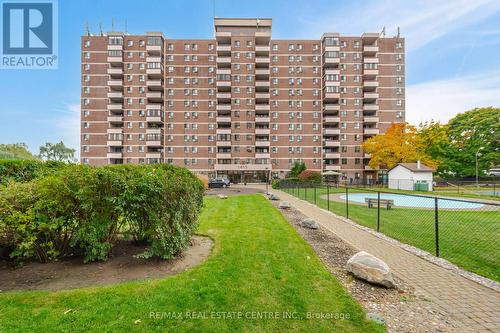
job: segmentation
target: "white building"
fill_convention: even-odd
[[[409,190],[424,190],[426,186],[430,192],[433,188],[433,169],[420,163],[418,160],[417,163],[400,163],[388,171],[388,186],[390,189]]]

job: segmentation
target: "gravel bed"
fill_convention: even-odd
[[[332,233],[321,228],[316,230],[302,228],[298,222],[307,217],[293,208],[284,210],[280,209],[281,213],[305,240],[309,243],[328,269],[348,291],[365,309],[370,317],[383,318],[388,332],[472,332],[450,317],[442,308],[421,296],[417,296],[412,288],[395,276],[396,289],[388,289],[365,282],[354,277],[345,270],[345,265],[350,257],[358,251]],[[270,201],[277,208],[280,201]]]

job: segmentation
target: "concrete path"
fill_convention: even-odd
[[[314,219],[326,229],[332,232],[356,248],[371,253],[385,261],[393,270],[394,274],[415,288],[416,293],[420,294],[436,303],[463,325],[464,330],[472,330],[476,332],[500,332],[500,294],[491,289],[470,280],[458,274],[427,261],[385,240],[347,223],[336,217],[331,213],[321,209],[305,201],[281,191],[272,190],[278,192],[281,199],[288,201],[297,209],[307,216]],[[260,188],[263,186],[253,185]]]

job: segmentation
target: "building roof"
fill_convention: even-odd
[[[420,168],[416,167],[419,165],[416,163],[398,163],[398,164],[389,170],[389,172],[398,166],[401,166],[413,172],[434,172],[435,170],[421,163],[420,164]]]

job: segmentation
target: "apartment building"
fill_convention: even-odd
[[[373,180],[377,172],[368,167],[369,156],[362,151],[361,144],[368,138],[383,132],[393,123],[405,121],[404,62],[404,38],[386,37],[378,33],[365,33],[360,36],[342,36],[337,33],[326,33],[318,40],[272,40],[272,19],[249,19],[215,18],[214,23],[214,38],[205,40],[171,39],[158,32],[135,35],[117,32],[95,35],[87,34],[82,37],[81,163],[96,165],[124,163],[167,163],[188,168],[195,172],[212,176],[225,174],[235,181],[261,180],[270,173],[274,177],[285,177],[295,161],[303,161],[309,169],[320,171],[336,171],[343,180]]]

